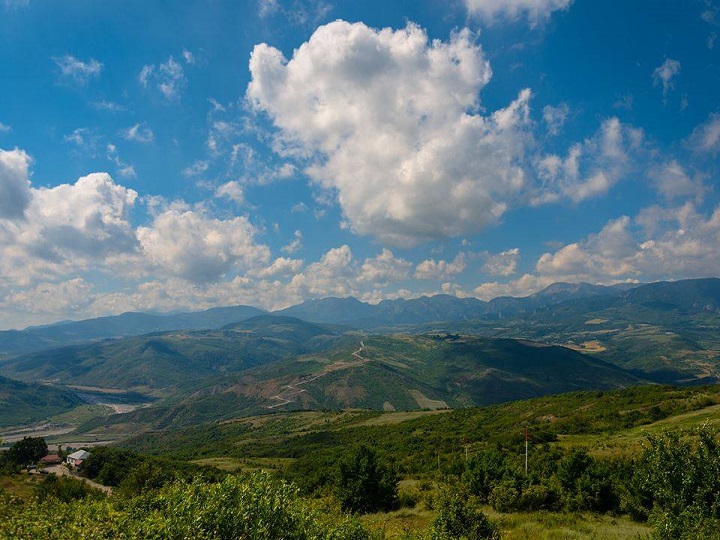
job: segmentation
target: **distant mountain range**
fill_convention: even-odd
[[[613,388],[650,382],[682,384],[714,383],[720,380],[720,279],[711,278],[631,286],[604,287],[585,284],[558,283],[526,298],[499,297],[488,302],[445,295],[367,304],[350,297],[313,300],[273,313],[245,306],[212,309],[202,312],[161,315],[137,313],[0,333],[0,342],[6,354],[0,365],[0,374],[29,383],[94,387],[139,392],[162,400],[137,415],[150,425],[162,424],[156,414],[168,414],[168,425],[280,409],[358,407],[407,409],[492,403],[578,389]]]
[[[59,384],[143,391],[155,395],[171,395],[178,387],[210,377],[239,371],[312,352],[324,351],[339,338],[338,334],[331,329],[287,317],[261,315],[242,322],[225,326],[219,330],[180,330],[66,346],[32,353],[4,361],[0,365],[0,371],[6,376],[26,381],[39,381]]]
[[[286,315],[312,322],[343,325],[370,330],[384,327],[411,326],[421,324],[513,316],[570,300],[598,296],[619,296],[627,286],[608,287],[586,284],[556,283],[539,292],[524,298],[500,297],[487,302],[472,298],[460,298],[444,295],[405,300],[385,300],[374,306],[352,298],[328,298],[306,301],[301,304],[273,312],[277,315]],[[205,311],[171,314],[152,314],[136,312],[79,321],[68,321],[20,330],[0,331],[0,359],[75,343],[177,330],[212,330],[268,312],[251,306],[216,307]]]
[[[29,328],[22,330],[0,331],[0,358],[76,343],[112,338],[126,337],[173,330],[214,329],[268,312],[251,306],[234,306],[208,309],[204,311],[162,315],[132,312],[122,314],[73,322],[64,321],[60,323]]]

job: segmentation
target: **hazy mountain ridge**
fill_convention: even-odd
[[[184,384],[227,372],[241,371],[255,366],[311,351],[321,350],[338,336],[334,330],[291,318],[262,315],[243,322],[228,325],[219,330],[175,331],[76,345],[36,352],[8,360],[0,364],[0,371],[7,376],[20,380],[49,382],[123,389],[139,388],[166,393]]]
[[[385,300],[376,305],[365,303],[352,297],[313,299],[272,313],[276,315],[287,315],[312,322],[342,324],[363,328],[388,325],[410,325],[435,321],[464,320],[484,317],[502,312],[507,316],[573,299],[602,294],[618,294],[617,288],[584,284],[556,283],[528,297],[499,297],[487,302],[472,298],[460,298],[442,294],[411,299]],[[255,307],[242,305],[212,308],[204,311],[169,314],[156,314],[135,312],[78,321],[65,321],[18,330],[0,331],[0,357],[91,340],[134,336],[164,331],[214,329],[269,312]]]
[[[134,312],[79,321],[65,321],[56,324],[31,327],[20,331],[16,330],[0,331],[0,358],[65,345],[103,339],[135,336],[157,332],[177,330],[214,329],[255,316],[268,313],[264,310],[249,306],[215,307],[204,311],[162,315]]]

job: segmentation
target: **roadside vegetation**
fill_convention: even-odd
[[[81,475],[114,488],[110,497],[73,478],[31,475],[20,471],[42,453],[44,441],[23,439],[2,454],[3,488],[0,492],[0,538],[289,538],[443,540],[459,539],[568,538],[651,539],[715,539],[720,528],[720,440],[716,423],[720,418],[719,387],[679,388],[654,386],[611,392],[575,393],[491,407],[444,412],[379,414],[367,411],[284,413],[251,418],[174,433],[156,434],[125,443],[127,448],[95,447],[83,465]],[[612,437],[613,448],[585,447],[567,437]],[[525,427],[528,431],[527,469],[525,467]]]

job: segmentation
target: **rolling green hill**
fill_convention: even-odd
[[[294,319],[262,316],[218,330],[169,332],[66,347],[39,352],[5,361],[0,366],[0,373],[22,380],[50,381],[56,383],[128,390],[138,389],[150,392],[169,394],[178,386],[221,374],[239,371],[307,352],[326,348],[338,338],[334,330]]]
[[[327,351],[302,356],[219,377],[184,388],[176,395],[150,407],[88,423],[80,429],[84,432],[122,434],[129,430],[135,432],[145,429],[164,429],[267,412],[287,410],[350,409],[360,408],[380,411],[438,409],[495,403],[575,390],[594,389],[612,389],[643,384],[642,380],[611,365],[565,348],[525,342],[453,336],[358,336],[346,335]]]
[[[444,465],[463,460],[466,445],[470,453],[499,446],[513,452],[520,452],[524,445],[524,430],[527,425],[531,440],[531,450],[547,442],[566,447],[584,446],[595,455],[636,455],[648,434],[675,429],[692,429],[707,423],[720,426],[720,386],[683,388],[652,385],[612,391],[577,392],[489,406],[442,411],[422,411],[385,413],[370,411],[309,411],[281,412],[206,424],[179,430],[146,433],[122,442],[121,446],[141,452],[187,459],[217,459],[236,460],[240,466],[262,463],[270,467],[290,467],[299,473],[311,463],[330,463],[340,454],[361,443],[371,445],[393,459],[402,474],[420,474],[433,469],[439,452]]]
[[[84,403],[82,399],[73,392],[68,390],[37,384],[31,384],[0,377],[0,427],[23,425],[42,420],[54,415],[66,412]]]

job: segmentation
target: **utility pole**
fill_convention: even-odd
[[[525,439],[525,473],[527,476],[528,472],[528,440],[529,438],[527,425],[526,424],[524,433]]]

